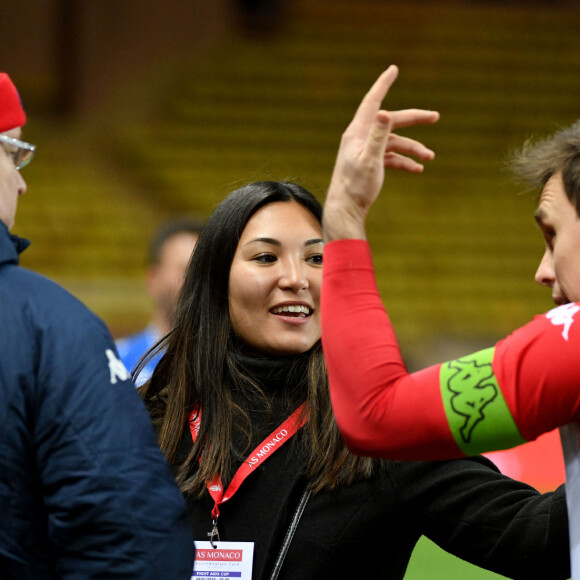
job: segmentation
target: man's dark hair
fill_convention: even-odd
[[[538,189],[542,189],[546,183],[554,174],[561,172],[563,184],[567,197],[574,206],[578,215],[580,216],[580,119],[570,126],[558,131],[550,137],[539,140],[529,140],[512,156],[511,167],[516,176]]]
[[[147,256],[147,265],[158,264],[160,261],[161,251],[165,243],[174,236],[182,234],[190,234],[199,236],[204,224],[203,220],[194,217],[186,216],[179,216],[165,221],[156,231],[150,239]]]

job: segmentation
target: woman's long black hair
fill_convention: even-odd
[[[244,426],[249,444],[252,428],[248,416],[232,399],[232,389],[258,391],[257,385],[238,363],[239,342],[233,332],[229,314],[228,286],[230,269],[239,240],[248,221],[261,207],[274,202],[297,202],[304,206],[321,222],[323,208],[312,194],[297,184],[286,182],[258,181],[247,185],[235,191],[223,200],[209,218],[201,232],[187,272],[176,311],[174,328],[157,347],[166,351],[149,381],[140,390],[156,427],[161,448],[172,466],[182,490],[202,494],[206,484],[218,474],[227,480],[232,466],[234,429]],[[307,476],[314,491],[330,488],[369,476],[374,462],[351,455],[342,442],[331,409],[326,371],[320,341],[308,353],[308,376],[303,398],[307,403],[305,411],[308,420],[304,428],[304,438],[308,460]],[[193,409],[202,408],[201,427],[195,444],[188,457],[178,459],[177,448]]]

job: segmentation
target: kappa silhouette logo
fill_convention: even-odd
[[[551,321],[554,326],[563,325],[562,336],[567,342],[568,340],[569,330],[573,323],[575,314],[580,310],[580,306],[574,303],[570,303],[558,307],[551,310],[546,314],[546,318]]]
[[[461,436],[464,442],[469,443],[474,429],[479,422],[484,419],[483,409],[497,397],[497,389],[493,381],[493,371],[490,363],[479,365],[476,360],[462,358],[448,363],[449,370],[456,371],[447,381],[447,389],[453,393],[450,402],[454,412],[466,418],[460,430]]]
[[[116,384],[118,379],[122,381],[126,380],[130,378],[130,374],[125,367],[122,362],[118,359],[113,350],[107,349],[105,352],[109,362],[110,378],[111,384]]]

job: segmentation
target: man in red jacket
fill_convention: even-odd
[[[490,348],[410,374],[403,363],[393,329],[376,287],[370,251],[366,242],[365,217],[382,189],[385,167],[421,173],[423,166],[409,156],[425,161],[433,158],[433,153],[422,144],[390,132],[401,127],[437,121],[438,113],[413,109],[391,112],[381,109],[381,103],[399,72],[394,66],[383,73],[361,103],[342,140],[325,205],[323,226],[326,240],[321,305],[322,339],[328,368],[332,401],[336,418],[347,446],[357,454],[404,459],[446,459],[516,446],[560,426],[566,464],[568,505],[573,577],[580,578],[580,510],[580,441],[578,425],[580,418],[580,226],[580,122],[539,143],[524,147],[513,163],[517,173],[542,189],[536,216],[546,242],[546,250],[536,274],[536,281],[551,288],[556,308],[534,320]]]

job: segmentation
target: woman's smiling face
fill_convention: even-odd
[[[271,203],[261,208],[251,217],[243,231],[232,262],[229,278],[229,305],[230,317],[234,332],[247,346],[250,351],[261,354],[284,356],[302,353],[310,349],[320,338],[320,320],[319,309],[322,274],[322,254],[323,246],[321,225],[313,214],[301,204],[292,201]]]

